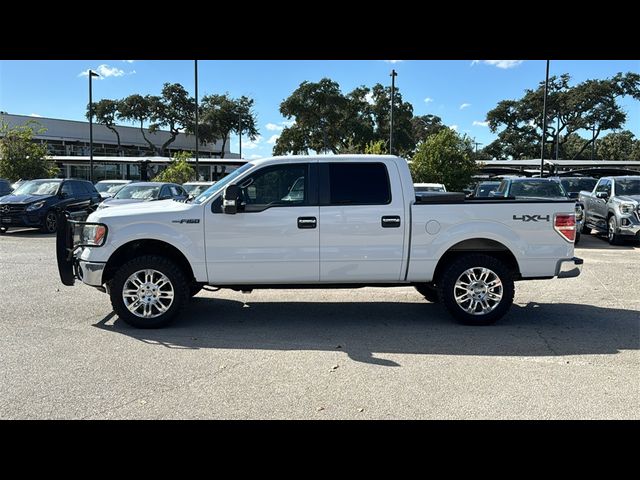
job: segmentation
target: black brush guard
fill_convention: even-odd
[[[74,255],[78,242],[74,241],[80,237],[80,232],[83,226],[83,222],[91,212],[86,211],[74,212],[69,212],[65,210],[59,210],[57,213],[57,223],[56,250],[57,261],[60,279],[64,285],[73,286],[76,278],[80,278],[77,260]]]

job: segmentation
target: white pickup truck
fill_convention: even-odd
[[[211,286],[247,292],[259,288],[341,288],[414,286],[428,301],[440,301],[462,324],[483,325],[493,323],[508,311],[514,298],[514,281],[579,276],[583,260],[574,257],[575,219],[573,200],[564,201],[496,199],[465,200],[463,193],[434,193],[416,196],[406,160],[394,156],[346,155],[342,156],[291,156],[254,160],[242,166],[188,203],[169,200],[115,207],[94,212],[84,222],[78,222],[61,212],[57,248],[60,277],[64,285],[73,285],[75,277],[109,294],[114,310],[123,321],[140,328],[160,327],[171,321],[196,293]]]

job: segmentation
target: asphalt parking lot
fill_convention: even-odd
[[[32,230],[14,230],[0,238],[0,419],[181,419],[202,418],[243,419],[640,419],[640,301],[639,288],[640,246],[610,247],[604,239],[584,236],[576,254],[586,260],[582,276],[574,279],[517,283],[515,303],[510,313],[495,326],[479,328],[458,326],[439,305],[429,304],[412,288],[340,290],[263,290],[248,295],[227,291],[200,293],[173,327],[148,332],[129,327],[112,314],[107,296],[87,286],[63,287],[58,278],[54,250],[55,238]]]

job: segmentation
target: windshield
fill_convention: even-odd
[[[103,193],[113,193],[117,192],[120,188],[124,187],[127,184],[121,183],[109,183],[105,182],[105,183],[100,182],[100,183],[95,184],[95,187],[98,192]]]
[[[640,195],[640,179],[616,179],[615,190],[616,195]]]
[[[193,185],[183,184],[182,186],[187,193],[189,195],[193,195],[191,196],[196,197],[198,196],[211,186],[210,184],[204,185]]]
[[[562,185],[567,192],[592,191],[597,181],[596,179],[584,179],[566,178],[561,180]]]
[[[211,196],[231,183],[239,176],[254,166],[254,164],[248,163],[240,167],[222,179],[217,182],[202,193],[196,198],[193,201],[194,204],[201,204],[207,201]]]
[[[566,196],[561,185],[554,181],[549,181],[541,182],[532,180],[528,181],[516,182],[512,183],[509,195],[516,197],[562,197]]]
[[[488,197],[491,192],[496,190],[499,186],[501,182],[492,182],[488,183],[483,183],[479,185],[475,194],[476,197]]]
[[[57,192],[61,182],[60,181],[42,180],[38,180],[36,181],[29,181],[21,185],[15,190],[12,193],[15,195],[55,195]]]
[[[128,185],[119,190],[117,194],[112,198],[117,199],[133,199],[148,200],[157,199],[159,194],[160,186],[158,185],[139,185]]]

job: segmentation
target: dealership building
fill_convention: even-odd
[[[158,150],[170,137],[170,132],[160,130],[153,133],[144,128],[144,136],[140,128],[125,126],[114,126],[120,138],[120,147],[115,133],[104,125],[93,123],[93,147],[94,181],[106,179],[122,179],[145,180],[152,178],[163,170],[169,164],[174,153],[182,151],[190,152],[194,156],[189,160],[195,165],[195,136],[180,133],[166,149],[163,156],[158,156],[146,141],[145,136]],[[60,169],[60,177],[89,179],[89,145],[89,122],[6,114],[2,113],[0,117],[0,123],[7,123],[11,128],[32,122],[34,133],[34,141],[46,144],[50,156]],[[221,141],[199,145],[199,175],[202,180],[213,181],[217,180],[245,163],[237,154],[230,152],[229,140],[225,144],[223,153]]]

